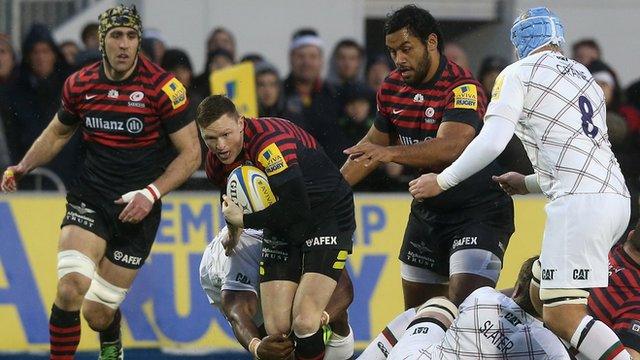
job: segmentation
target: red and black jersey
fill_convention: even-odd
[[[392,71],[382,84],[377,94],[378,114],[374,125],[379,131],[398,137],[398,142],[404,145],[416,144],[436,137],[440,124],[449,121],[460,122],[468,124],[476,129],[476,134],[480,130],[487,103],[487,98],[481,85],[470,72],[442,56],[437,72],[429,82],[413,86],[406,84],[398,70]],[[484,169],[458,185],[436,197],[424,200],[421,204],[431,210],[443,212],[473,207],[506,196],[491,179],[491,175],[502,174],[502,169],[494,162]],[[419,169],[423,173],[433,172],[433,169]]]
[[[209,179],[217,186],[224,187],[228,174],[236,167],[242,164],[249,163],[261,169],[268,177],[270,185],[274,187],[283,184],[295,176],[302,176],[311,205],[312,210],[337,195],[351,192],[349,185],[344,180],[340,172],[327,156],[322,148],[313,137],[301,128],[286,120],[277,118],[246,118],[244,126],[244,148],[235,163],[228,165],[222,164],[212,151],[208,151],[205,168]]]
[[[592,315],[614,330],[625,346],[640,352],[640,264],[636,263],[624,250],[622,243],[613,247],[609,254],[609,287],[591,289],[588,306]]]
[[[59,120],[66,125],[78,125],[81,129],[86,151],[84,169],[77,181],[78,186],[96,191],[109,199],[117,198],[127,192],[144,187],[161,175],[169,159],[167,150],[170,146],[168,135],[181,129],[191,121],[186,116],[188,101],[185,88],[175,77],[147,59],[143,56],[139,56],[133,74],[123,81],[112,81],[107,78],[101,62],[85,67],[68,77],[63,88],[62,105],[58,113]]]

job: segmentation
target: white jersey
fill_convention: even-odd
[[[218,307],[220,306],[222,290],[245,291],[251,291],[259,297],[259,264],[261,256],[262,242],[262,231],[244,229],[236,246],[231,256],[226,257],[221,241],[228,236],[228,230],[225,226],[220,232],[210,243],[205,250],[200,265],[200,282],[210,303]],[[260,309],[254,318],[255,324],[262,324],[262,314]]]
[[[525,312],[510,298],[490,287],[483,287],[476,290],[466,298],[459,308],[459,315],[452,325],[446,332],[441,342],[433,347],[430,359],[570,359],[569,355],[559,339],[549,330],[543,327],[543,323]]]
[[[619,166],[611,150],[606,128],[606,109],[603,92],[590,73],[583,65],[565,57],[560,52],[546,51],[528,56],[505,68],[496,80],[486,117],[497,116],[516,122],[516,134],[521,140],[535,170],[541,190],[551,199],[570,194],[591,193],[612,193],[630,197]]]

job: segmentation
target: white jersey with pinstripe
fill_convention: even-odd
[[[529,56],[506,67],[496,80],[486,117],[499,116],[516,122],[516,133],[523,143],[537,175],[541,189],[551,200],[569,194],[611,193],[629,197],[619,165],[613,153],[608,139],[606,121],[606,106],[602,90],[590,73],[583,65],[565,57],[560,52],[544,51]]]

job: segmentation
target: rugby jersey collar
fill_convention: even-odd
[[[104,68],[104,63],[105,62],[101,61],[99,69],[99,75],[101,82],[113,85],[122,85],[127,84],[133,81],[139,73],[139,69],[143,62],[142,57],[139,56],[136,63],[135,68],[131,75],[125,79],[117,81],[109,79],[106,75]]]
[[[417,89],[428,89],[432,88],[435,83],[440,79],[448,62],[447,58],[442,54],[440,56],[440,61],[438,66],[438,70],[437,70],[432,78],[428,82],[419,84],[411,87]]]

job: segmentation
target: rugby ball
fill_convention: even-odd
[[[243,210],[245,214],[256,212],[264,209],[276,202],[277,200],[270,187],[266,174],[256,167],[248,165],[242,165],[234,169],[228,176],[227,183],[226,194],[235,201]]]

